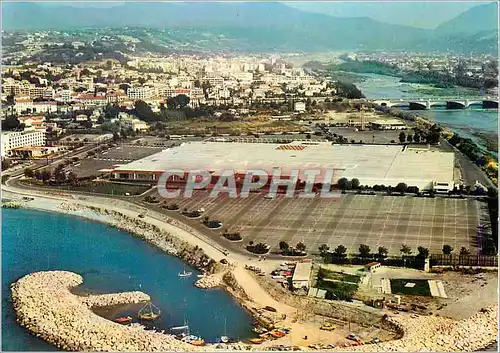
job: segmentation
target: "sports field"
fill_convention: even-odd
[[[349,253],[356,253],[360,244],[368,244],[375,253],[379,246],[387,247],[390,255],[399,255],[402,243],[410,246],[416,255],[418,246],[429,248],[432,253],[440,253],[443,245],[448,244],[458,251],[463,245],[472,251],[476,249],[478,223],[484,224],[482,205],[473,199],[431,198],[420,198],[412,196],[375,196],[347,194],[335,199],[322,199],[318,197],[311,199],[277,197],[276,199],[266,199],[260,194],[252,194],[247,198],[241,199],[222,196],[215,198],[207,197],[207,192],[199,192],[191,198],[166,201],[175,202],[183,209],[193,210],[200,208],[205,208],[205,216],[222,221],[224,227],[232,232],[240,231],[243,238],[242,246],[251,241],[268,243],[272,249],[277,249],[281,240],[293,245],[300,241],[304,242],[309,250],[316,252],[320,244],[328,244],[331,249],[341,244],[347,247]]]

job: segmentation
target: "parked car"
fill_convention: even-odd
[[[357,336],[351,333],[352,334],[349,334],[346,338],[353,341],[360,341],[360,338]]]
[[[335,330],[336,326],[331,323],[327,322],[323,324],[320,328],[320,330],[332,331]]]

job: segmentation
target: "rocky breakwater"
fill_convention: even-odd
[[[386,319],[387,323],[393,325],[397,330],[402,332],[403,336],[401,339],[374,344],[335,349],[339,351],[368,352],[394,351],[403,352],[428,351],[451,352],[456,352],[460,351],[464,352],[479,351],[495,342],[498,334],[498,305],[492,307],[483,309],[478,313],[467,319],[458,321],[443,317],[431,316],[425,316],[413,317],[409,315],[405,315],[391,316]]]
[[[132,303],[149,300],[149,296],[141,292],[133,292],[82,297],[71,293],[70,288],[83,284],[83,278],[79,275],[71,272],[61,271],[49,271],[30,274],[20,279],[11,286],[14,309],[19,323],[35,335],[64,350],[79,351],[211,351],[216,349],[210,346],[199,348],[180,341],[171,335],[121,325],[100,317],[92,312],[90,307],[122,303]]]
[[[218,273],[217,275],[213,275],[205,276],[195,282],[195,286],[202,289],[209,289],[218,287],[222,285],[222,281],[221,277]]]

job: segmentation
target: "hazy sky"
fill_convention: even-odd
[[[378,1],[374,2],[360,1],[304,1],[282,2],[285,4],[292,7],[306,11],[317,12],[339,17],[369,17],[382,22],[407,25],[415,27],[426,28],[434,28],[440,24],[453,18],[470,8],[485,3],[478,1],[468,1],[464,2],[454,1],[442,1],[440,2],[433,0],[413,2],[400,1]],[[121,5],[124,2],[108,2],[103,0],[91,2],[64,2],[65,4],[78,7],[109,7]],[[61,4],[60,0],[51,3],[47,2],[40,2],[48,5],[52,5]]]
[[[460,2],[444,1],[440,2],[436,1],[428,1],[410,2],[398,1],[356,2],[352,1],[340,2],[341,1],[307,2],[298,1],[296,2],[286,2],[287,5],[303,10],[322,13],[339,17],[369,17],[382,22],[407,25],[415,27],[426,28],[434,28],[440,24],[453,18],[472,7],[485,3],[476,1]]]

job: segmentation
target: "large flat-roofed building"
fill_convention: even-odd
[[[205,142],[187,142],[178,147],[167,149],[142,159],[114,168],[111,173],[111,178],[121,180],[157,181],[162,173],[168,169],[181,169],[187,171],[204,169],[215,175],[226,169],[234,170],[235,174],[243,175],[250,169],[261,169],[271,174],[276,169],[280,169],[282,178],[290,174],[292,169],[304,170],[318,168],[334,168],[333,185],[341,178],[358,178],[361,185],[382,185],[395,187],[398,183],[403,182],[410,186],[416,186],[422,190],[432,188],[433,183],[453,183],[454,153],[425,149],[407,148],[397,145],[333,145],[327,142],[311,142],[295,141],[289,144],[267,143]]]
[[[304,262],[302,263],[297,263],[292,278],[292,285],[294,289],[309,288],[309,281],[312,268],[312,262]]]
[[[407,127],[403,121],[396,119],[384,119],[386,120],[380,119],[382,120],[375,120],[370,122],[371,126],[375,129],[380,130],[400,130],[407,129]]]
[[[2,133],[1,156],[6,157],[12,155],[12,150],[22,147],[44,146],[46,141],[46,137],[45,132],[41,131],[27,131],[19,132],[14,131],[10,132],[6,132]]]

